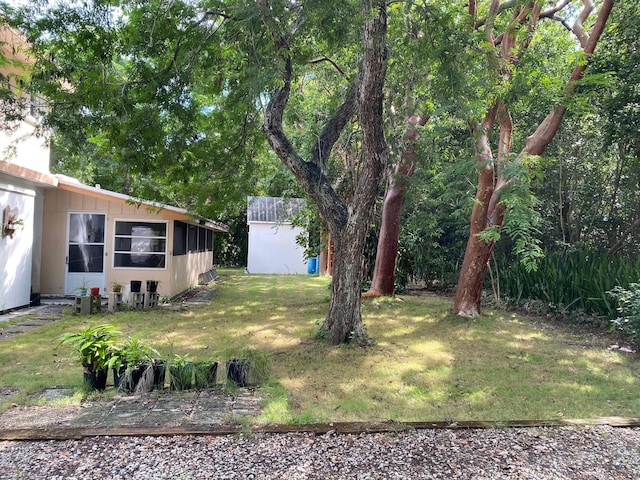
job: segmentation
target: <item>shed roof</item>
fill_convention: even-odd
[[[291,218],[300,213],[306,204],[305,200],[300,198],[265,197],[261,196],[249,196],[247,204],[247,222],[280,223],[291,223]]]

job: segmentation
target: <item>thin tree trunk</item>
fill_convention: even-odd
[[[609,254],[613,255],[617,253],[623,249],[629,237],[636,231],[640,228],[640,201],[636,212],[636,219],[632,221],[630,226],[618,235],[617,240],[612,244],[608,250]],[[636,150],[636,160],[640,161],[640,148]],[[640,192],[640,177],[637,182],[638,189]]]
[[[415,169],[415,151],[412,144],[417,140],[418,132],[416,125],[424,126],[428,118],[411,116],[408,120],[409,126],[404,134],[404,138],[408,145],[400,160],[394,167],[393,172],[388,176],[386,192],[381,215],[381,224],[378,241],[374,270],[370,289],[363,296],[367,297],[380,296],[393,296],[395,292],[395,275],[399,241],[401,212],[409,180]]]
[[[454,312],[460,316],[473,317],[480,314],[480,300],[487,267],[487,259],[490,255],[492,246],[478,237],[479,233],[486,229],[488,209],[491,197],[494,192],[494,162],[490,144],[489,135],[495,120],[496,106],[488,112],[481,124],[473,127],[475,159],[477,164],[478,176],[478,187],[471,217],[469,237],[454,301]]]

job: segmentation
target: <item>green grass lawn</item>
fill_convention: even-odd
[[[68,314],[55,323],[0,342],[0,388],[19,388],[24,402],[30,395],[50,386],[81,386],[81,370],[65,347],[54,348],[61,333],[76,330],[87,323],[115,323],[123,333],[123,340],[129,335],[138,335],[166,355],[187,353],[192,360],[215,359],[222,362],[247,347],[267,355],[270,360],[270,381],[262,388],[268,395],[260,422],[377,421],[391,419],[399,421],[559,419],[607,416],[640,416],[640,364],[639,355],[606,349],[613,340],[509,312],[489,311],[475,321],[451,315],[451,299],[433,296],[401,296],[396,299],[366,299],[363,303],[363,317],[368,334],[375,339],[375,346],[366,349],[353,346],[333,347],[315,339],[316,328],[328,310],[329,279],[315,276],[254,276],[227,269],[216,284],[217,295],[210,305],[179,312],[161,310],[80,317]]]

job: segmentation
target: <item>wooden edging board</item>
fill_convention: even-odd
[[[88,437],[105,436],[163,436],[204,435],[215,436],[245,433],[249,434],[266,433],[312,433],[317,435],[332,434],[388,433],[424,429],[456,429],[521,428],[605,425],[615,427],[640,427],[640,418],[618,417],[604,417],[589,419],[539,420],[436,422],[341,422],[295,425],[272,424],[247,427],[237,425],[205,426],[191,425],[172,427],[142,426],[122,427],[57,427],[0,429],[0,440],[22,440],[29,441],[52,440],[77,440]]]

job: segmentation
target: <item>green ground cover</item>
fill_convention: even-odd
[[[315,276],[244,275],[241,271],[226,270],[215,286],[217,295],[209,306],[195,307],[185,311],[159,310],[78,317],[69,313],[52,324],[0,341],[0,388],[15,388],[21,393],[9,401],[28,401],[28,396],[52,385],[81,387],[81,369],[64,347],[55,348],[59,337],[64,332],[76,330],[89,323],[112,323],[126,335],[137,335],[168,357],[177,352],[194,360],[216,359],[222,361],[248,348],[267,356],[270,362],[270,381],[260,388],[269,395],[259,422],[369,421],[508,420],[640,416],[640,360],[637,354],[609,348],[614,341],[608,337],[509,312],[489,311],[475,321],[451,315],[451,299],[434,296],[401,296],[396,299],[366,299],[363,303],[363,315],[368,334],[374,338],[375,345],[365,349],[353,346],[332,347],[316,339],[317,327],[327,310],[329,296],[328,279]]]

